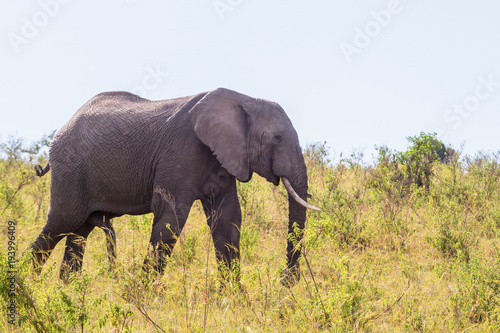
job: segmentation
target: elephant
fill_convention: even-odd
[[[60,272],[61,277],[80,270],[85,248],[85,240],[95,226],[106,228],[105,221],[125,214],[134,215],[153,213],[153,226],[143,267],[146,272],[163,274],[166,263],[184,226],[193,203],[197,200],[201,202],[211,232],[219,270],[223,276],[232,271],[234,280],[239,281],[240,231],[242,219],[236,182],[249,182],[255,172],[276,186],[282,181],[288,193],[289,216],[286,255],[286,267],[282,272],[281,283],[286,286],[293,286],[300,278],[301,239],[305,224],[307,209],[320,210],[307,202],[308,181],[307,170],[297,134],[290,120],[281,106],[273,102],[248,96],[225,88],[218,89],[190,96],[158,101],[148,100],[127,92],[109,92],[98,94],[81,107],[74,115],[55,135],[50,145],[48,163],[40,173],[51,171],[50,203],[46,224],[30,247],[36,269],[40,270],[58,242],[68,235]]]
[[[114,267],[116,263],[116,233],[113,227],[110,214],[105,214],[98,212],[94,212],[89,216],[88,220],[88,224],[95,227],[99,227],[105,232],[106,238],[106,244],[109,263]],[[48,164],[43,167],[37,164],[34,168],[38,177],[42,177],[50,171],[50,165]],[[71,249],[78,241],[72,234],[67,235],[66,247]],[[76,254],[79,254],[78,250],[73,249],[70,251],[65,252],[65,256],[67,256],[67,261],[74,260]],[[80,264],[82,261],[76,261],[76,264]],[[67,278],[61,276],[63,279]],[[80,254],[83,256],[83,253]]]

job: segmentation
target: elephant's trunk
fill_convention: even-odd
[[[304,175],[301,177],[296,177],[291,181],[284,177],[281,178],[289,194],[289,219],[287,245],[287,269],[282,273],[281,283],[286,286],[291,286],[299,280],[300,276],[300,270],[298,261],[301,254],[301,242],[305,225],[306,215],[306,210],[307,208],[319,211],[319,209],[307,203],[306,201],[308,193],[307,177],[307,173],[304,169]]]

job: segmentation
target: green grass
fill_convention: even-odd
[[[0,252],[0,304],[3,314],[0,318],[0,331],[19,332],[349,332],[456,332],[465,331],[500,332],[500,193],[498,156],[477,156],[451,160],[448,164],[433,163],[430,187],[420,187],[397,178],[400,166],[383,165],[361,166],[350,158],[335,164],[326,161],[327,151],[321,144],[307,148],[305,152],[314,204],[323,212],[309,212],[304,241],[305,254],[301,261],[302,276],[298,285],[290,289],[280,286],[279,277],[285,263],[287,203],[286,191],[256,176],[250,183],[238,185],[243,214],[241,249],[241,289],[230,286],[220,293],[213,246],[200,204],[195,205],[163,276],[148,282],[142,272],[142,262],[146,254],[153,216],[125,216],[114,220],[117,236],[118,259],[116,268],[111,270],[107,262],[104,233],[98,228],[89,236],[82,273],[73,277],[71,283],[65,285],[57,278],[63,250],[63,241],[59,244],[39,276],[33,273],[29,264],[22,260],[17,265],[16,326],[9,324],[6,314],[9,301],[8,220],[16,220],[17,257],[21,257],[44,225],[49,201],[50,174],[41,179],[35,177],[32,167],[38,157],[11,154],[0,161]]]

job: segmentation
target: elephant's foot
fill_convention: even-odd
[[[68,284],[70,280],[70,277],[71,273],[69,268],[67,267],[63,267],[61,266],[59,273],[59,278],[64,284]]]
[[[82,271],[82,265],[83,261],[76,258],[71,259],[73,260],[67,261],[63,261],[60,267],[59,276],[60,280],[62,280],[66,284],[70,282],[72,276],[76,275]]]
[[[31,248],[32,263],[33,267],[33,271],[37,274],[41,274],[42,268],[43,266],[50,256],[52,251],[48,250],[41,249],[39,248],[34,244]]]
[[[144,259],[143,266],[143,271],[146,273],[148,277],[157,277],[162,276],[166,265],[166,261],[164,260],[157,260],[156,258],[152,258],[149,256]]]
[[[37,252],[33,251],[32,254],[32,262],[33,270],[37,275],[41,274],[42,269],[43,265],[46,260],[44,257],[48,257],[48,256],[43,254],[43,252]]]
[[[287,268],[284,268],[281,273],[280,282],[284,287],[290,288],[296,285],[300,279],[300,267],[297,263],[297,265]]]

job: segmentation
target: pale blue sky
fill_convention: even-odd
[[[422,0],[356,1],[227,0],[159,1],[119,0],[107,1],[57,0],[19,1],[2,1],[0,16],[0,138],[4,141],[9,133],[33,140],[60,127],[91,97],[103,91],[124,90],[138,92],[150,99],[167,99],[225,87],[253,96],[276,101],[284,107],[297,129],[302,145],[325,141],[335,153],[364,149],[370,162],[374,145],[385,145],[398,149],[406,148],[406,137],[424,132],[442,131],[444,141],[458,147],[465,140],[465,153],[500,149],[500,18],[500,3],[494,0],[464,1],[426,1]]]

